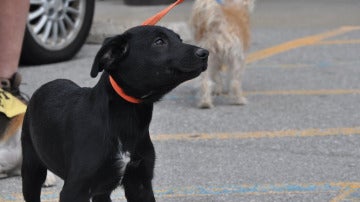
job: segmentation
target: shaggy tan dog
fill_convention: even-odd
[[[2,130],[0,134],[0,179],[19,175],[21,174],[22,154],[21,144],[20,140],[22,123],[23,123],[24,114],[21,114],[10,119],[6,118],[4,114],[0,114],[0,123],[5,129]],[[44,182],[44,186],[51,186],[55,185],[56,179],[55,175],[51,172],[47,171],[46,181]]]
[[[243,94],[241,82],[245,66],[245,52],[249,46],[250,36],[249,13],[253,10],[255,0],[195,0],[192,11],[190,23],[194,33],[194,37],[199,46],[206,48],[210,51],[210,56],[208,62],[208,70],[202,74],[201,82],[200,99],[198,105],[201,108],[209,108],[213,107],[212,94],[229,94],[231,103],[241,105],[246,104],[246,99]],[[227,77],[224,83],[220,73],[226,65]]]

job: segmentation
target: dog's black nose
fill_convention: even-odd
[[[209,54],[209,53],[210,52],[205,49],[200,48],[196,50],[195,55],[200,58],[203,59],[207,58]]]

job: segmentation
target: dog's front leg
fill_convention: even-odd
[[[112,201],[110,195],[110,193],[108,193],[104,194],[95,196],[92,198],[92,202],[110,202]]]
[[[135,174],[135,171],[134,173],[128,174],[127,175],[125,179],[124,177],[124,185],[125,195],[127,199],[128,202],[155,202],[155,199],[152,187],[151,179],[145,179],[142,175],[141,177],[141,173]]]
[[[155,159],[155,152],[152,144],[149,137],[144,141],[138,145],[138,148],[141,148],[139,152],[132,157],[132,161],[128,165],[122,182],[124,187],[125,193],[126,199],[127,197],[128,202],[155,202],[155,199],[152,187],[152,182]]]
[[[148,164],[153,164],[153,163],[143,160],[137,168],[130,166],[127,168],[126,173],[124,177],[123,182],[125,193],[126,199],[127,197],[128,202],[155,202],[155,198],[153,192],[151,180],[152,180],[152,174],[150,175],[153,171],[152,172],[153,168]]]
[[[218,58],[213,55],[215,54],[210,54],[208,61],[208,70],[202,73],[201,76],[201,84],[199,100],[198,107],[201,108],[212,108],[213,106],[213,102],[212,95],[214,87],[213,77],[218,77],[213,75],[219,72],[220,64]]]
[[[60,202],[89,202],[90,200],[90,196],[89,192],[90,190],[88,186],[83,183],[81,183],[74,181],[66,181],[66,179],[64,185],[60,194]]]

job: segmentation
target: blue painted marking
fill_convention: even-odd
[[[227,195],[236,194],[240,195],[251,194],[260,194],[287,193],[291,192],[302,193],[331,192],[338,192],[350,188],[339,185],[327,183],[320,184],[294,184],[256,185],[235,185],[213,186],[196,186],[186,187],[168,188],[154,191],[156,198],[164,198],[184,196],[191,197],[201,196],[222,195]],[[22,201],[22,193],[9,193],[7,194],[0,194],[0,200],[2,199],[6,202],[18,201]],[[42,200],[55,200],[59,197],[59,192],[57,189],[52,192],[46,192],[42,194]],[[124,193],[122,189],[116,189],[112,195],[112,199],[125,199]],[[352,194],[347,197],[349,199],[356,199],[360,198],[360,189],[356,189]]]
[[[330,67],[332,64],[331,62],[327,61],[321,61],[317,63],[317,67],[324,68]]]
[[[5,195],[7,196],[2,196],[3,199],[7,201],[14,201],[17,199],[12,195]],[[0,197],[0,199],[1,199],[1,198]]]
[[[59,193],[44,193],[46,194],[42,194],[41,198],[43,199],[41,200],[49,200],[57,198],[59,195]]]
[[[358,192],[354,192],[350,194],[349,198],[352,199],[360,199],[360,190],[356,191]]]

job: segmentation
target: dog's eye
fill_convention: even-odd
[[[155,40],[154,45],[160,46],[165,44],[165,41],[163,39],[159,38]]]

